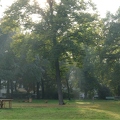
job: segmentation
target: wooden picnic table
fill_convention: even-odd
[[[0,108],[5,108],[5,103],[8,102],[9,106],[9,108],[12,108],[12,100],[14,99],[0,99]]]

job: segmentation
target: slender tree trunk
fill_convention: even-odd
[[[2,96],[1,89],[2,89],[1,82],[1,78],[0,80],[0,98],[2,98]]]
[[[37,82],[37,99],[40,99],[40,91],[39,90],[40,86],[40,82]]]
[[[10,90],[9,92],[10,88],[10,82],[11,81],[7,80],[7,98],[11,97],[10,96]]]
[[[2,87],[1,84],[1,78],[0,80],[0,91]]]
[[[44,99],[44,81],[45,80],[41,79],[41,83],[42,93],[42,99]]]
[[[10,81],[11,87],[11,97],[13,97],[13,81],[12,80]]]
[[[17,80],[14,85],[14,92],[18,91],[17,90]]]
[[[56,73],[56,77],[57,83],[58,93],[59,105],[63,105],[64,104],[63,99],[62,86],[61,82],[60,75],[59,63],[58,58],[55,63]]]
[[[87,95],[88,91],[86,89],[85,91],[85,99],[87,99]]]
[[[67,88],[68,94],[68,100],[70,100],[70,93],[68,80],[66,77]]]

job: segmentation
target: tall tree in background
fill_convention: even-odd
[[[0,80],[4,80],[5,83],[7,80],[7,97],[10,97],[10,91],[9,91],[11,87],[11,94],[13,93],[13,89],[12,85],[13,83],[14,77],[15,73],[14,75],[15,69],[15,57],[12,51],[11,52],[10,44],[12,41],[11,36],[13,35],[10,33],[6,33],[6,34],[2,32],[1,25],[0,28]]]
[[[111,88],[112,92],[116,95],[120,95],[120,79],[119,81],[120,73],[120,7],[114,16],[113,14],[112,14],[108,12],[105,20],[105,38],[106,38],[104,43],[104,47],[101,53],[102,53],[101,56],[103,64],[104,64],[105,72],[104,74],[106,78],[106,82],[109,87]],[[106,72],[107,70],[107,74]]]

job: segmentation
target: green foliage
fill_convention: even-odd
[[[50,62],[52,73],[50,74],[54,74],[57,80],[58,92],[59,95],[60,93],[62,97],[61,90],[62,92],[61,79],[61,72],[59,71],[66,72],[63,68],[67,68],[65,63],[65,65],[60,67],[60,62],[64,62],[68,64],[68,60],[71,64],[72,62],[76,62],[77,65],[82,66],[82,62],[85,55],[85,46],[92,46],[96,44],[96,40],[99,40],[101,36],[100,23],[97,14],[92,14],[88,13],[88,10],[95,10],[94,5],[90,2],[92,1],[86,2],[83,0],[75,0],[77,1],[72,0],[66,1],[67,0],[62,0],[59,2],[57,2],[53,0],[48,0],[46,4],[46,8],[41,8],[37,2],[35,1],[34,0],[31,4],[29,0],[22,1],[20,0],[15,1],[7,11],[6,9],[5,15],[2,21],[2,27],[3,25],[5,32],[6,30],[10,30],[15,32],[13,39],[14,40],[11,46],[12,46],[14,53],[22,60],[34,62],[35,60],[35,56],[38,55],[42,60],[46,59]],[[34,63],[32,63],[33,66],[30,65],[29,67],[25,66],[22,68],[25,72],[25,76],[28,76],[29,73],[32,73],[29,75],[33,75],[37,76],[34,72],[36,73],[34,67]],[[36,15],[41,18],[36,23],[32,18],[33,15]],[[24,77],[26,78],[24,79],[30,79],[28,78]],[[41,67],[42,65],[38,66]],[[32,77],[29,76],[31,79]]]
[[[12,80],[14,77],[14,68],[15,64],[14,59],[14,55],[10,48],[10,44],[12,40],[11,38],[10,38],[12,34],[11,33],[7,34],[3,33],[1,29],[0,30],[0,79],[9,80],[7,79]]]
[[[106,99],[106,97],[112,96],[110,89],[104,85],[100,85],[98,89],[98,93],[99,99]]]
[[[97,12],[91,13],[87,12],[90,10],[95,10],[94,5],[91,1],[87,2],[83,0],[61,0],[58,2],[55,0],[47,0],[45,9],[38,4],[36,0],[31,1],[29,0],[16,0],[6,11],[1,24],[2,30],[6,32],[13,31],[15,34],[4,34],[0,30],[1,54],[3,54],[9,48],[10,50],[10,54],[7,53],[4,57],[2,56],[1,64],[1,68],[5,68],[6,70],[14,68],[15,72],[15,77],[20,78],[21,76],[23,82],[27,90],[27,83],[32,84],[39,81],[41,86],[44,88],[44,92],[48,91],[50,92],[56,90],[55,78],[57,81],[60,94],[62,90],[62,85],[67,86],[66,78],[68,80],[71,73],[74,72],[73,79],[72,83],[71,88],[79,88],[79,82],[81,82],[80,87],[81,91],[86,92],[92,93],[95,89],[97,90],[100,83],[104,84],[111,89],[112,92],[116,95],[120,95],[119,91],[120,87],[120,57],[119,59],[120,53],[120,35],[119,37],[120,29],[120,9],[116,12],[115,16],[108,12],[106,19],[101,20],[96,13]],[[3,73],[1,70],[1,76],[5,76],[5,74],[12,75],[11,73]],[[37,16],[37,20],[32,19],[35,16]],[[12,35],[12,41],[10,38]],[[12,51],[11,50],[9,47],[11,47]],[[2,45],[5,44],[5,46]]]
[[[105,33],[106,38],[104,44],[104,46],[101,53],[101,58],[104,65],[106,71],[107,71],[107,75],[106,72],[104,74],[106,74],[105,78],[109,87],[111,88],[113,93],[116,95],[118,95],[118,90],[120,83],[119,76],[120,70],[119,72],[120,62],[120,56],[119,58],[120,52],[120,47],[119,49],[120,43],[120,34],[119,36],[120,31],[119,26],[120,26],[119,21],[119,10],[120,12],[119,8],[115,15],[113,15],[109,13],[107,15],[107,19],[106,17],[105,23],[107,23],[105,27],[106,27],[105,31],[106,35]]]
[[[98,25],[99,26],[100,25],[95,23],[99,20],[97,20],[97,16],[95,15],[92,16],[91,14],[82,12],[82,10],[87,10],[91,6],[93,7],[92,3],[86,3],[83,1],[78,1],[74,2],[73,0],[69,1],[64,1],[64,0],[59,3],[54,3],[54,5],[52,9],[50,5],[47,9],[48,10],[40,8],[36,2],[30,6],[29,1],[30,0],[26,0],[23,4],[23,2],[18,0],[18,1],[13,4],[5,13],[6,15],[3,20],[2,25],[6,27],[5,28],[9,30],[7,27],[9,27],[16,30],[16,28],[24,29],[29,31],[34,30],[35,34],[32,34],[32,36],[39,36],[38,38],[34,37],[35,42],[33,42],[37,44],[35,46],[39,44],[41,46],[40,53],[42,50],[41,49],[44,49],[45,53],[49,53],[45,55],[49,55],[49,58],[53,59],[59,58],[57,57],[64,59],[61,57],[65,56],[68,57],[67,53],[71,54],[74,58],[78,59],[82,59],[78,57],[75,56],[81,56],[83,50],[81,47],[81,42],[83,42],[87,44],[89,44],[98,37],[97,35],[98,26],[97,28],[96,26],[97,30],[93,30],[94,26]],[[37,23],[32,22],[32,19],[30,20],[30,15],[28,14],[36,14],[41,16],[41,20]],[[17,49],[21,40],[20,39],[17,34],[18,38],[14,37],[17,41],[15,44],[19,41],[18,46],[16,46],[16,50]],[[39,48],[34,48],[38,51],[39,50],[40,46]],[[6,25],[6,23],[11,23],[10,25]],[[14,26],[14,24],[17,24],[17,27]],[[8,16],[9,20],[6,18]],[[78,62],[82,60],[77,60]],[[24,36],[20,36],[23,37],[24,40]],[[19,53],[19,49],[17,53]],[[78,11],[80,12],[75,12]]]

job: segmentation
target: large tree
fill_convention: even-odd
[[[48,59],[53,67],[53,70],[55,74],[57,83],[58,92],[59,104],[62,105],[64,104],[63,100],[62,89],[61,78],[60,65],[60,61],[65,59],[69,57],[70,59],[74,59],[77,62],[79,62],[84,49],[83,44],[89,45],[95,43],[93,42],[99,39],[99,33],[98,35],[100,25],[97,18],[97,15],[93,13],[88,13],[88,10],[94,9],[94,5],[89,1],[85,2],[84,0],[62,0],[58,1],[52,0],[47,0],[46,2],[46,6],[47,7],[43,8],[38,4],[36,0],[30,2],[30,0],[17,0],[17,1],[13,3],[9,9],[5,12],[5,16],[4,16],[2,25],[4,26],[5,30],[12,30],[16,32],[16,36],[13,38],[15,38],[14,45],[19,46],[22,41],[26,40],[26,39],[26,35],[29,35],[29,39],[27,37],[27,40],[31,40],[30,41],[29,43],[33,43],[27,46],[29,50],[25,50],[26,54],[31,53],[31,52],[36,53],[43,57]],[[32,18],[35,17],[36,15],[38,19],[34,22]],[[18,54],[21,50],[20,49],[18,53],[17,47],[16,50]]]

